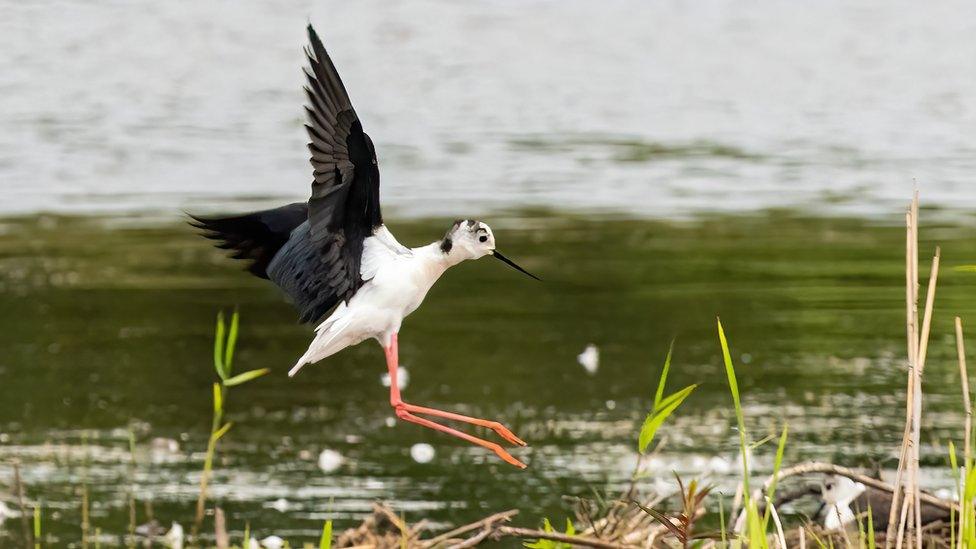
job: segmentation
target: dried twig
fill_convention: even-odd
[[[554,532],[546,532],[541,530],[507,526],[501,526],[495,529],[496,535],[501,536],[512,536],[524,538],[531,538],[544,539],[566,543],[573,545],[601,549],[634,549],[634,545],[623,545],[616,543],[580,536],[571,536]]]
[[[443,543],[467,533],[480,528],[492,527],[503,522],[507,522],[519,512],[516,508],[506,511],[494,514],[490,516],[439,535],[423,542],[424,547],[433,547],[440,543]]]
[[[772,501],[767,496],[766,501],[771,511],[771,515],[775,525],[777,539],[780,545],[780,549],[788,549],[781,521],[774,505]]]
[[[226,523],[225,514],[220,507],[216,507],[214,516],[215,538],[215,544],[218,549],[229,549],[229,536],[226,527]]]
[[[31,530],[29,522],[29,515],[27,508],[24,488],[20,473],[20,465],[19,460],[13,460],[14,484],[14,489],[18,500],[23,538],[26,548],[32,544]]]
[[[464,549],[477,546],[490,535],[491,535],[493,530],[490,526],[486,526],[481,532],[459,543],[448,546],[448,549]]]

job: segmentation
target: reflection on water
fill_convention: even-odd
[[[51,515],[44,528],[62,539],[77,538],[81,486],[90,488],[94,524],[113,536],[126,530],[130,485],[161,521],[189,520],[209,422],[210,346],[213,316],[220,307],[240,306],[243,321],[237,361],[241,368],[271,367],[274,374],[231,391],[227,406],[235,426],[222,443],[213,491],[238,531],[249,520],[254,531],[315,539],[324,517],[337,517],[345,527],[382,497],[414,519],[422,515],[440,523],[457,522],[511,507],[523,508],[526,522],[568,513],[560,497],[624,483],[634,467],[637,428],[649,405],[656,376],[671,337],[677,337],[671,384],[703,383],[661,433],[668,440],[647,483],[670,482],[672,469],[688,475],[710,469],[721,486],[732,483],[736,443],[714,329],[715,315],[720,313],[731,339],[755,439],[791,423],[787,459],[822,458],[849,465],[889,464],[902,428],[903,228],[850,219],[824,219],[776,212],[685,221],[601,220],[551,214],[508,215],[490,220],[507,252],[547,281],[541,286],[492,261],[461,264],[442,279],[401,331],[401,358],[412,376],[405,392],[412,401],[503,420],[531,445],[514,453],[531,464],[527,471],[514,470],[483,451],[408,424],[390,424],[382,354],[372,342],[347,350],[289,380],[284,373],[309,343],[309,329],[295,324],[295,313],[268,285],[245,274],[184,226],[133,224],[130,219],[43,217],[0,222],[0,486],[11,482],[10,458],[20,458],[30,497],[41,498]],[[939,240],[945,258],[927,370],[925,463],[942,467],[946,437],[959,435],[960,418],[950,326],[952,314],[976,319],[975,276],[950,269],[976,259],[976,246],[970,225],[925,227],[921,237]],[[391,223],[402,241],[418,245],[443,233],[441,220]],[[600,347],[600,368],[590,376],[576,358],[591,341]],[[429,463],[417,463],[409,454],[416,443],[430,443],[436,454]],[[322,471],[318,458],[325,449],[343,457]],[[135,467],[130,465],[129,429],[136,437]],[[770,466],[761,448],[759,469]],[[923,241],[923,254],[931,251],[935,242]]]
[[[460,3],[441,0],[326,2],[287,0],[185,2],[0,1],[0,128],[0,212],[67,211],[166,211],[230,201],[268,204],[307,196],[310,175],[301,120],[302,50],[305,21],[314,21],[334,55],[361,119],[378,146],[387,207],[409,216],[464,216],[514,206],[686,216],[693,212],[817,204],[849,213],[884,215],[900,206],[916,180],[928,204],[976,207],[976,148],[976,4],[968,0],[929,3],[906,0],[824,1],[802,7],[780,0],[739,2],[478,0]]]

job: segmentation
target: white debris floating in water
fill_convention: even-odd
[[[275,535],[271,535],[261,540],[261,546],[266,549],[282,549],[284,546],[284,540],[280,537]]]
[[[153,463],[163,463],[175,460],[179,455],[180,449],[180,445],[178,441],[174,439],[162,437],[156,437],[151,440],[150,447],[150,458]]]
[[[174,439],[162,437],[156,437],[151,440],[150,447],[153,452],[168,453],[176,453],[180,451],[180,447],[179,442]]]
[[[430,463],[434,458],[436,453],[434,448],[430,444],[424,443],[416,443],[410,449],[410,455],[413,460],[418,463]]]
[[[404,366],[400,366],[397,371],[397,381],[399,389],[404,389],[409,383],[410,376],[408,371]],[[388,373],[381,374],[381,382],[384,387],[390,387],[391,383],[391,379]]]
[[[282,513],[287,512],[290,506],[290,504],[288,500],[284,498],[279,498],[272,503],[268,506]]]
[[[342,455],[338,452],[331,449],[323,449],[318,458],[318,465],[321,470],[326,473],[332,473],[339,469],[343,461]]]
[[[15,516],[12,510],[2,501],[0,501],[0,525],[2,525],[7,518]]]
[[[600,357],[598,348],[595,344],[591,343],[586,346],[583,352],[577,356],[577,361],[588,373],[592,375],[596,373],[599,367],[599,363]]]
[[[173,522],[170,529],[163,537],[163,541],[166,546],[175,549],[183,549],[184,533],[184,529],[179,523]]]

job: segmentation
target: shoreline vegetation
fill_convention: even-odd
[[[924,490],[920,473],[921,428],[923,413],[923,381],[937,291],[941,250],[935,248],[921,308],[920,300],[918,192],[906,212],[905,267],[906,358],[905,421],[894,480],[824,462],[783,463],[790,429],[784,421],[778,435],[752,441],[747,430],[730,344],[721,321],[717,319],[717,333],[736,421],[741,481],[729,501],[702,479],[685,480],[675,474],[674,490],[643,493],[646,461],[663,447],[663,441],[652,447],[657,431],[698,386],[694,384],[664,396],[672,353],[668,351],[650,411],[639,432],[637,465],[627,488],[618,494],[567,498],[574,506],[574,519],[561,523],[533,515],[532,509],[511,509],[493,513],[467,524],[438,532],[425,519],[411,524],[392,506],[376,501],[372,514],[355,527],[334,533],[332,520],[324,521],[318,547],[431,549],[472,547],[494,543],[509,547],[518,542],[531,549],[561,549],[575,547],[622,549],[669,547],[727,548],[845,547],[868,548],[976,547],[976,472],[973,467],[972,412],[962,318],[953,318],[964,419],[961,454],[950,441],[947,460],[955,479],[955,497],[946,500]],[[150,504],[139,514],[134,485],[129,493],[129,530],[122,538],[104,535],[90,520],[90,498],[87,484],[80,488],[80,537],[71,545],[87,549],[123,545],[132,547],[156,544],[171,547],[259,548],[316,547],[308,541],[294,546],[275,535],[259,540],[250,537],[251,524],[244,524],[242,538],[232,539],[227,526],[235,520],[207,498],[219,441],[232,427],[224,420],[229,388],[247,383],[268,373],[267,368],[232,374],[239,319],[235,310],[228,329],[222,312],[218,317],[214,345],[213,417],[200,484],[195,517],[188,517],[189,533],[176,523],[167,529],[154,520]],[[14,502],[5,528],[16,532],[23,547],[46,548],[44,503],[27,499],[18,461],[13,461],[13,483],[7,498]],[[830,500],[823,491],[825,524],[839,524],[834,528],[814,522],[818,519],[787,510],[792,500],[813,494],[808,486],[793,486],[799,478],[843,478],[859,495],[872,495],[866,508],[860,508],[853,496]],[[775,440],[772,475],[760,480],[750,468],[753,454]],[[521,517],[542,522],[540,527],[515,526],[512,522]],[[129,436],[134,469],[134,434]]]

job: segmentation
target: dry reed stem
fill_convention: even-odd
[[[501,512],[472,523],[459,527],[430,539],[424,541],[424,547],[433,547],[448,540],[477,529],[493,526],[498,523],[507,522],[520,512],[516,509]]]
[[[229,536],[226,527],[226,520],[224,511],[219,507],[215,507],[214,512],[215,544],[218,549],[227,549],[230,547],[229,542]]]
[[[911,205],[913,220],[913,255],[912,259],[913,275],[913,293],[914,297],[913,308],[913,324],[916,336],[914,349],[915,365],[913,400],[912,404],[913,416],[912,458],[909,464],[911,472],[911,486],[913,498],[911,504],[915,509],[916,528],[918,549],[921,549],[921,528],[919,507],[918,503],[919,485],[920,419],[921,415],[922,399],[921,379],[923,366],[920,362],[919,341],[919,333],[918,298],[920,286],[919,281],[919,250],[918,246],[919,234],[919,206],[918,191],[916,188]]]
[[[916,548],[922,549],[922,527],[919,478],[920,478],[920,438],[922,403],[922,377],[925,369],[928,345],[940,264],[941,248],[937,247],[932,260],[926,296],[926,300],[917,358],[916,388],[918,397],[914,403],[914,426],[915,430],[913,443],[914,449],[914,458],[913,463],[914,471],[913,478],[914,510],[915,514]]]
[[[957,352],[965,414],[964,453],[964,468],[968,468],[970,463],[971,456],[972,408],[965,355],[965,351],[962,322],[960,317],[956,316],[954,320]],[[959,533],[965,531],[967,514],[959,512]],[[963,549],[963,541],[960,533],[958,545],[960,549]]]
[[[908,342],[909,378],[911,399],[905,404],[909,418],[907,423],[909,434],[907,445],[903,449],[904,460],[902,466],[907,474],[903,488],[904,492],[896,539],[896,549],[901,549],[907,530],[908,514],[914,504],[917,469],[915,466],[916,442],[915,434],[916,430],[915,413],[920,395],[920,380],[918,376],[918,336],[919,332],[918,315],[918,236],[917,191],[909,207],[910,217],[907,224],[910,240],[906,282],[907,298],[906,304],[909,313],[907,331],[909,337]]]
[[[90,516],[90,507],[88,485],[82,485],[81,522],[81,531],[82,537],[81,541],[82,549],[87,549],[89,542]]]
[[[917,240],[914,236],[913,227],[915,225],[913,217],[914,209],[911,205],[906,213],[906,262],[905,267],[906,281],[905,285],[906,293],[906,340],[908,352],[909,373],[907,377],[906,398],[906,416],[894,485],[896,489],[893,494],[885,540],[885,548],[890,549],[896,528],[900,500],[903,490],[903,483],[910,444],[914,389],[913,376],[914,346],[916,341],[913,306],[917,295],[914,291],[913,273],[914,269],[914,250],[917,246]]]
[[[26,547],[31,545],[32,541],[31,529],[29,522],[24,488],[20,473],[20,461],[15,459],[13,462],[14,484],[14,488],[18,501],[22,530],[23,539]]]
[[[896,485],[899,489],[895,492],[889,516],[889,525],[886,535],[885,547],[889,549],[894,519],[899,508],[898,502],[901,491],[905,491],[899,519],[897,525],[896,548],[901,549],[907,525],[908,513],[916,505],[918,489],[918,463],[920,435],[921,391],[921,371],[919,357],[918,278],[918,193],[916,189],[906,217],[906,334],[908,355],[909,389],[906,396],[906,427],[904,431],[896,480]],[[920,513],[912,513],[916,528],[920,528]],[[934,285],[930,282],[930,295],[934,298]],[[937,258],[932,261],[937,265]]]
[[[780,549],[788,549],[781,521],[779,516],[771,499],[767,495],[766,499],[766,503],[769,507],[774,524],[776,528],[776,538],[779,545]]]
[[[507,526],[501,526],[495,529],[496,534],[500,536],[513,536],[523,538],[530,538],[545,539],[570,544],[574,546],[580,546],[601,549],[632,549],[636,546],[630,545],[626,545],[580,536],[570,536],[554,532],[546,532],[541,530]]]

